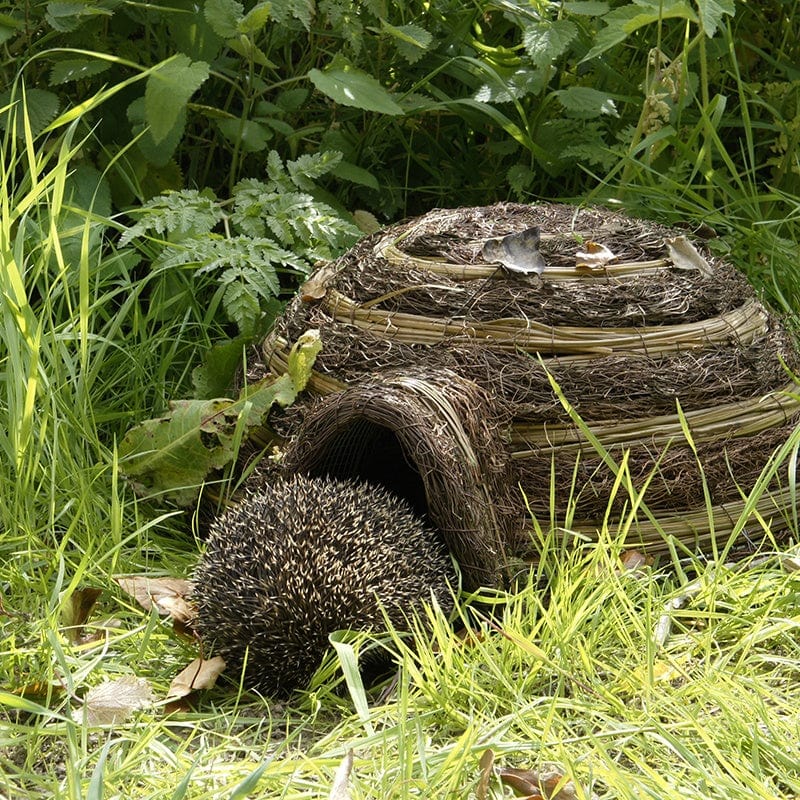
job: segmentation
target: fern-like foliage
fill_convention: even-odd
[[[183,190],[168,192],[150,200],[142,205],[138,211],[139,221],[124,232],[120,240],[120,245],[124,246],[137,238],[153,234],[167,238],[172,242],[178,242],[186,238],[200,236],[210,232],[222,220],[224,215],[215,195],[209,190]]]
[[[331,151],[303,156],[285,163],[273,150],[267,159],[267,180],[245,179],[235,186],[231,200],[221,201],[210,190],[170,192],[145,203],[138,213],[139,219],[123,233],[120,242],[122,246],[147,238],[153,269],[164,276],[175,270],[192,271],[201,286],[211,277],[228,320],[236,325],[241,335],[249,339],[263,329],[266,316],[273,316],[279,307],[276,301],[283,288],[290,288],[295,284],[291,277],[281,282],[281,275],[302,275],[308,273],[315,262],[336,257],[358,239],[360,232],[353,222],[328,204],[316,199],[318,179],[332,171],[340,162],[341,154]]]

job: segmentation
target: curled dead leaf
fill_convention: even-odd
[[[527,770],[511,768],[501,768],[498,772],[501,782],[511,788],[514,792],[532,798],[540,797],[544,800],[577,800],[577,794],[575,784],[566,778],[564,774],[554,769],[540,770]]]
[[[63,602],[61,608],[61,619],[66,631],[67,636],[71,642],[76,643],[84,641],[84,634],[83,627],[86,623],[101,593],[101,589],[86,588],[74,590]]]
[[[475,794],[477,800],[486,800],[491,779],[494,774],[494,764],[495,758],[492,749],[486,749],[479,760],[480,776]]]
[[[190,625],[194,620],[196,613],[193,605],[188,599],[192,592],[193,587],[191,582],[183,579],[165,577],[159,578],[152,578],[145,576],[128,575],[115,577],[116,581],[123,591],[134,598],[145,610],[155,609],[160,615],[167,615],[185,625]]]
[[[172,680],[166,699],[176,699],[184,697],[195,691],[213,687],[219,676],[225,668],[225,661],[219,655],[209,659],[198,658],[193,661]]]
[[[621,572],[632,572],[638,574],[642,573],[645,567],[652,565],[654,559],[636,550],[628,550],[622,553],[620,560],[621,562]]]
[[[616,259],[618,257],[607,246],[590,240],[584,243],[584,250],[576,253],[576,270],[580,273],[585,273],[594,274],[598,272],[604,272],[607,264]]]
[[[302,302],[307,303],[317,302],[323,299],[327,292],[329,283],[337,273],[328,262],[320,262],[318,266],[306,281],[300,287],[299,292]]]
[[[349,787],[354,758],[354,752],[350,748],[337,769],[329,796],[329,800],[350,800],[351,796]]]
[[[679,236],[671,239],[665,239],[665,244],[674,267],[683,270],[693,270],[698,271],[707,278],[713,275],[713,270],[711,266],[690,241],[686,236]]]

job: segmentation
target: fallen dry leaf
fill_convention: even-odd
[[[349,789],[350,777],[352,770],[354,758],[354,752],[350,748],[337,769],[329,796],[329,800],[350,800],[351,794]]]
[[[501,768],[498,772],[501,782],[517,793],[533,798],[541,797],[545,800],[576,800],[577,796],[575,784],[571,780],[567,780],[563,774],[556,770],[551,769],[539,771],[508,768]]]
[[[172,680],[166,699],[175,699],[184,697],[197,690],[212,688],[225,667],[225,661],[219,655],[209,659],[202,659],[198,658],[193,661]]]
[[[490,782],[494,772],[494,752],[490,749],[486,749],[479,760],[479,765],[481,772],[475,794],[477,800],[486,800]]]
[[[327,292],[329,283],[337,272],[332,268],[328,262],[321,262],[315,270],[305,282],[300,287],[299,292],[302,302],[307,303],[316,302],[323,299]]]
[[[192,583],[184,579],[164,577],[154,578],[144,576],[128,575],[114,578],[122,590],[131,596],[146,610],[155,609],[160,615],[167,615],[185,625],[190,625],[193,621],[196,613],[194,607],[187,598],[192,592]]]
[[[85,640],[83,628],[101,593],[101,589],[87,588],[74,590],[70,596],[64,600],[61,609],[61,619],[66,631],[67,636],[71,642],[75,643]]]
[[[665,244],[668,250],[670,258],[675,267],[682,270],[695,270],[701,272],[704,276],[709,277],[713,275],[712,267],[689,240],[686,236],[679,236],[671,239],[665,239]]]
[[[636,550],[627,550],[622,554],[620,559],[622,572],[631,572],[638,573],[642,572],[643,568],[653,563],[653,559]]]
[[[583,273],[587,270],[591,273],[605,270],[606,265],[617,258],[616,254],[603,244],[588,240],[585,244],[585,250],[576,253],[576,270]]]
[[[118,679],[105,682],[89,690],[84,698],[83,714],[86,724],[91,726],[121,723],[127,719],[133,711],[153,705],[154,697],[149,683],[144,679],[133,676],[125,676]]]

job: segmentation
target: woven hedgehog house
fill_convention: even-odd
[[[437,211],[378,231],[312,275],[263,344],[264,367],[283,373],[291,344],[307,329],[319,329],[322,343],[306,397],[277,424],[288,437],[282,469],[317,476],[365,479],[406,498],[442,535],[459,564],[466,588],[498,584],[510,557],[535,557],[530,518],[592,538],[603,524],[624,524],[630,546],[663,551],[671,541],[691,550],[709,549],[713,538],[728,539],[746,509],[746,498],[771,454],[784,443],[800,418],[798,388],[789,377],[799,361],[793,341],[739,272],[678,231],[599,209],[580,209],[569,205],[500,205]],[[751,510],[755,531],[789,520],[794,487],[776,477]],[[537,227],[529,252],[543,273],[514,271],[514,250]]]

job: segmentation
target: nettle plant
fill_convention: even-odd
[[[171,191],[146,202],[135,214],[138,220],[121,235],[120,246],[134,245],[143,250],[153,273],[161,276],[162,302],[169,303],[182,291],[190,291],[195,299],[202,292],[208,293],[209,310],[221,307],[228,321],[236,327],[236,339],[249,341],[266,331],[281,308],[280,294],[295,290],[298,278],[308,273],[316,262],[334,258],[354,243],[362,234],[349,217],[315,196],[318,190],[314,181],[333,170],[342,156],[334,152],[306,155],[285,163],[274,150],[267,156],[266,179],[245,178],[234,186],[230,197],[221,201],[211,189]]]

